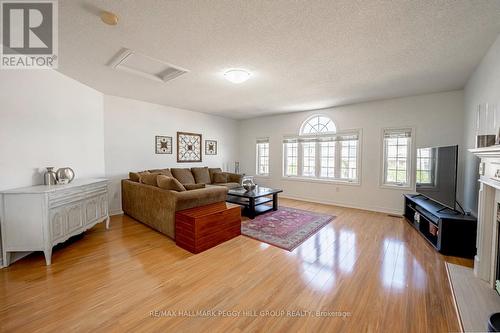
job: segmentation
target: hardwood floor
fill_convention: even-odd
[[[437,332],[460,331],[448,282],[444,260],[471,266],[471,260],[444,257],[437,253],[402,219],[379,213],[283,199],[280,204],[292,207],[337,215],[335,220],[291,253],[243,236],[238,237],[200,254],[194,255],[177,247],[173,241],[126,216],[112,216],[110,231],[101,224],[88,231],[83,238],[54,251],[52,265],[46,268],[42,253],[36,253],[0,271],[0,332],[99,331],[237,331],[412,332]],[[324,311],[323,316],[300,316],[300,311]],[[218,311],[246,311],[245,315],[233,316]],[[216,317],[209,317],[209,311],[215,311]]]

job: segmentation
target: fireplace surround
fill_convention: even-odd
[[[496,289],[496,281],[500,279],[500,262],[497,257],[500,253],[500,244],[499,239],[500,227],[500,145],[496,145],[489,147],[472,149],[468,150],[481,159],[479,170],[479,176],[480,190],[479,188],[477,240],[476,241],[477,253],[474,259],[474,275],[488,283],[492,289]]]

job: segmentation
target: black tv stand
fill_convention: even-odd
[[[441,212],[449,211],[453,213],[451,214],[460,215],[461,215],[461,213],[448,207],[443,207],[436,211],[439,213],[443,213]]]
[[[477,222],[475,218],[444,206],[422,195],[404,194],[405,206],[405,211],[404,215],[411,226],[413,226],[428,242],[433,247],[442,254],[472,258],[476,253],[476,234]]]

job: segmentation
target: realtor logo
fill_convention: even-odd
[[[57,22],[57,1],[52,0],[28,1],[13,0],[9,1],[0,1],[1,13],[1,34],[0,69],[6,69],[57,68],[58,39]]]

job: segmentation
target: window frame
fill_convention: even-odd
[[[380,143],[381,155],[379,184],[381,188],[401,190],[410,190],[414,188],[416,175],[414,174],[416,159],[415,140],[415,128],[411,126],[402,126],[398,127],[387,127],[381,129],[381,145]],[[399,132],[406,131],[410,131],[410,137],[409,144],[407,148],[407,165],[408,181],[406,184],[400,183],[390,183],[386,182],[386,167],[387,161],[386,156],[385,133],[389,131]]]
[[[304,135],[304,137],[317,137],[319,141],[316,141],[315,168],[315,176],[302,176],[303,150],[300,140],[301,136],[293,135],[285,136],[283,141],[288,140],[297,140],[298,163],[297,168],[297,175],[286,175],[287,165],[287,150],[286,148],[287,142],[282,143],[283,158],[282,162],[282,180],[311,182],[316,183],[322,183],[348,185],[359,186],[361,185],[362,172],[362,152],[363,140],[362,129],[351,129],[353,130],[340,131],[334,134],[312,135]],[[335,177],[321,177],[321,137],[327,137],[332,135],[339,136],[357,135],[356,156],[356,179],[344,179],[340,178],[341,152],[341,144],[342,140],[335,141],[334,166]]]
[[[302,123],[299,130],[299,136],[303,136],[301,135],[308,136],[322,135],[329,134],[336,134],[337,132],[337,127],[335,123],[328,115],[324,114],[313,114],[305,119]],[[313,133],[304,133],[304,127],[309,124],[310,121],[315,118],[320,118],[318,117],[323,117],[329,119],[329,120],[333,125],[333,131],[329,131]]]
[[[269,177],[270,175],[270,145],[269,138],[267,137],[265,138],[257,138],[256,140],[255,147],[256,151],[255,156],[256,160],[255,167],[256,165],[255,174],[258,177]],[[259,172],[261,164],[260,165],[261,159],[259,145],[261,144],[267,144],[267,173],[261,173]]]
[[[283,165],[282,176],[287,177],[298,177],[299,173],[299,163],[300,165],[299,158],[299,153],[300,145],[298,141],[294,141],[296,142],[292,142],[282,143],[282,151]],[[296,150],[296,157],[295,155],[296,161],[296,175],[287,175],[288,163],[287,149],[286,144],[293,143],[297,145]]]
[[[435,152],[433,147],[423,147],[419,148],[416,148],[416,153],[415,151],[416,156],[415,161],[415,187],[424,188],[428,190],[435,188],[436,188],[437,184],[436,185],[437,175],[436,175],[438,168],[438,164],[437,166],[438,159],[437,152],[436,150]],[[419,160],[418,155],[418,150],[421,149],[430,149],[430,154],[429,161],[430,165],[432,165],[430,170],[428,170],[431,178],[431,182],[429,183],[418,183],[417,180],[417,172],[419,169],[418,164]]]

